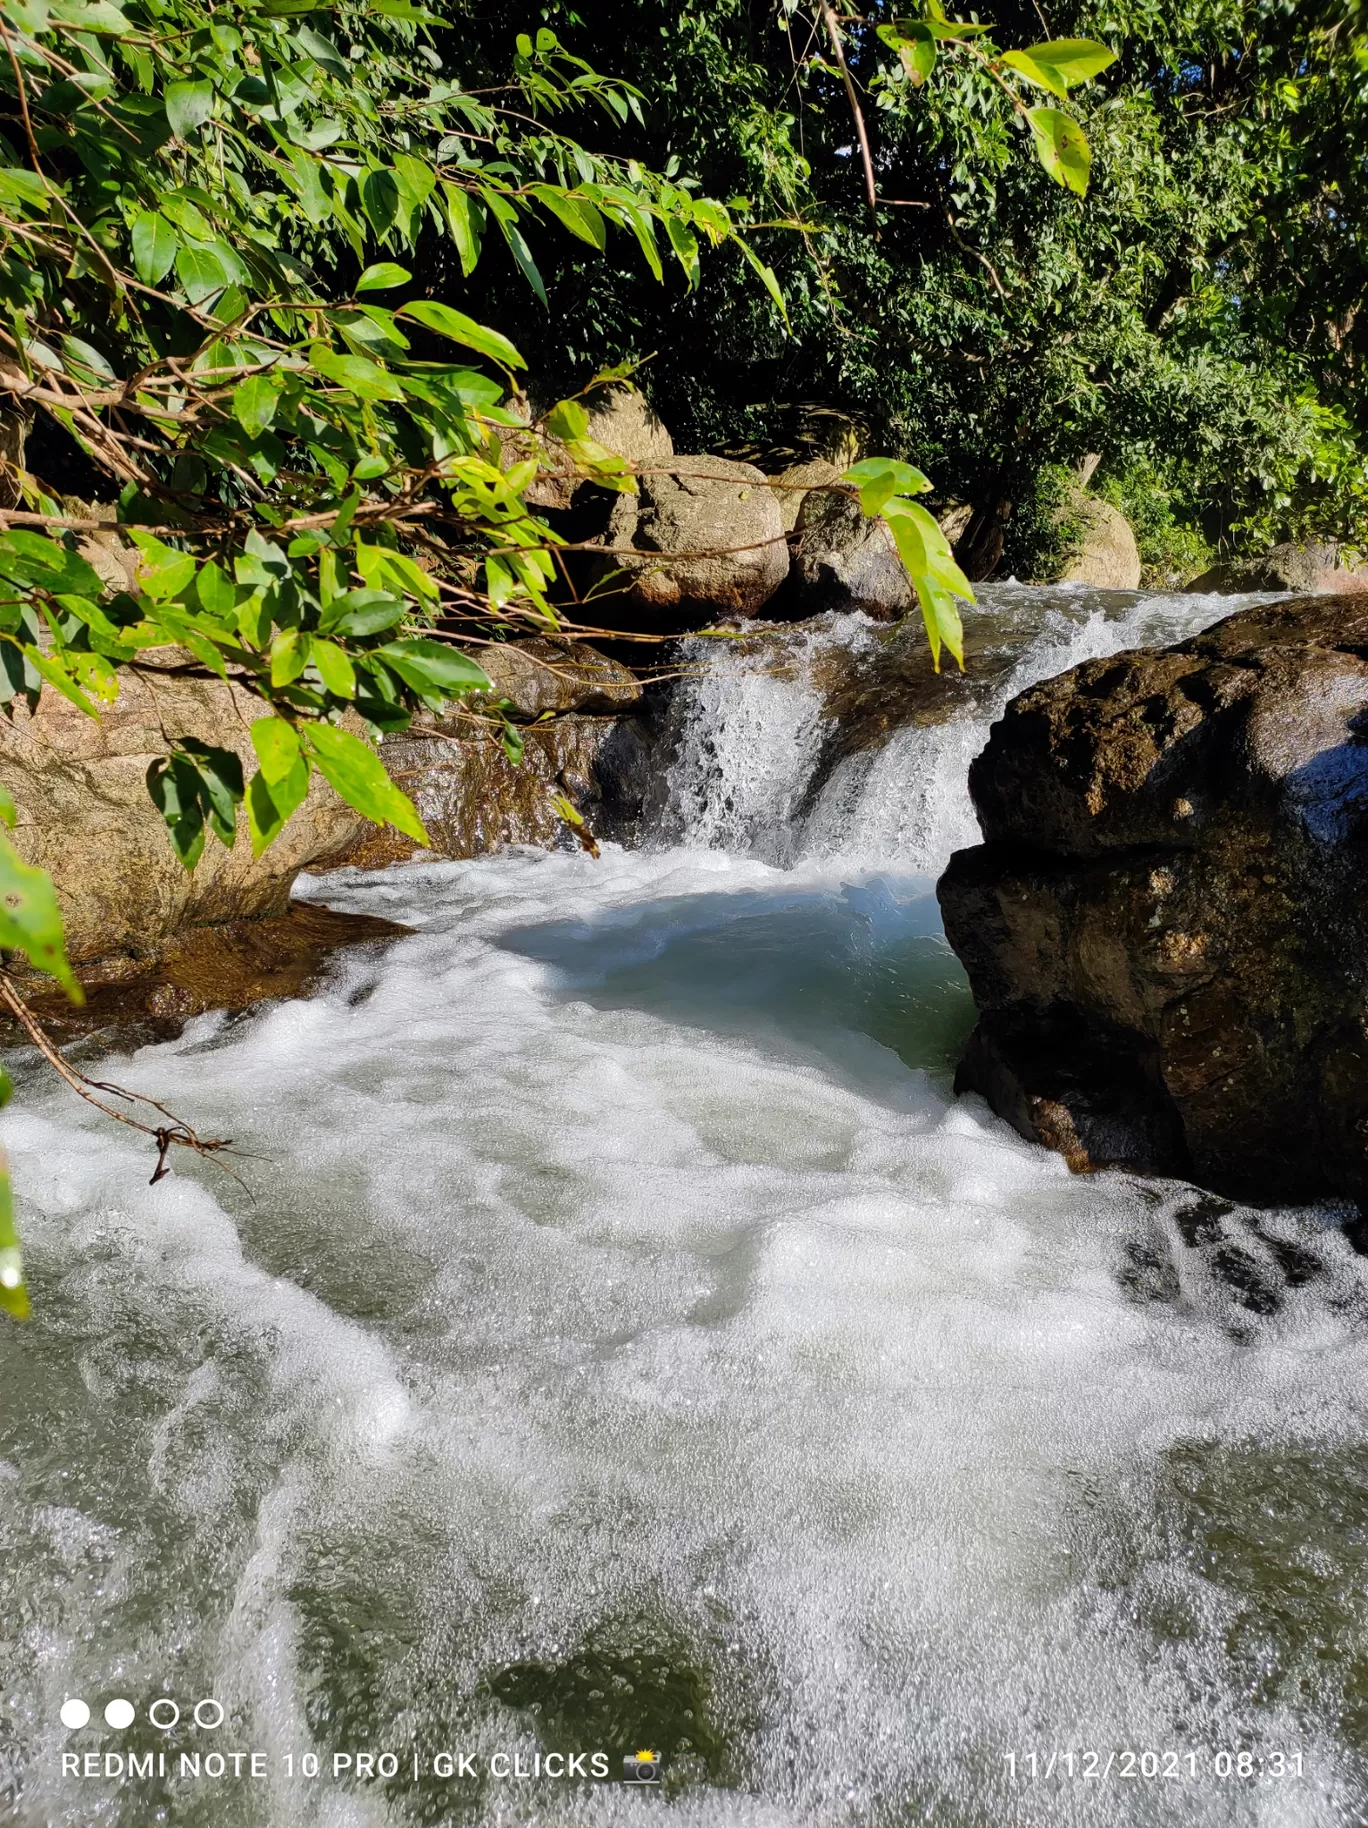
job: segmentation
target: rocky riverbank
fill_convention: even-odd
[[[1190,1179],[1261,1204],[1368,1195],[1368,915],[1363,893],[1368,841],[1368,597],[1303,598],[1245,611],[1176,646],[1091,661],[1032,688],[1010,703],[969,776],[984,843],[955,855],[938,888],[947,934],[969,973],[980,1019],[960,1070],[959,1087],[979,1092],[1024,1134],[1061,1151],[1076,1168],[1120,1166]]]

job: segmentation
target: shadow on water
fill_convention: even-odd
[[[839,885],[800,885],[666,897],[582,919],[563,919],[511,930],[499,941],[505,948],[550,966],[560,993],[602,1009],[636,1009],[677,1024],[809,1051],[848,1070],[850,1037],[867,1037],[948,1091],[955,1065],[974,1020],[966,976],[943,936],[936,899],[925,881],[874,875]]]

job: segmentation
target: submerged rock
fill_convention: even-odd
[[[237,752],[249,772],[256,766],[249,735],[251,721],[266,714],[264,705],[239,685],[196,676],[196,665],[175,650],[161,650],[121,673],[119,698],[95,720],[46,687],[34,714],[18,702],[0,722],[0,782],[14,798],[19,817],[13,839],[26,860],[50,871],[56,885],[73,961],[120,953],[149,958],[170,937],[187,927],[284,914],[295,877],[306,866],[333,857],[354,842],[369,824],[316,776],[307,799],[263,858],[253,858],[245,822],[231,851],[211,837],[193,874],[185,871],[175,857],[164,822],[148,794],[144,777],[153,759],[168,754],[174,737],[191,736]]]
[[[1292,591],[1300,594],[1368,591],[1368,564],[1347,564],[1340,548],[1334,544],[1300,544],[1288,542],[1275,547],[1261,556],[1223,561],[1191,581],[1186,588],[1195,593],[1233,594],[1264,591]]]
[[[956,853],[938,888],[947,935],[968,970],[980,1018],[958,1076],[1023,1133],[1063,1152],[1075,1168],[1118,1166],[1185,1177],[1256,1204],[1368,1195],[1368,596],[1306,599],[1248,610],[1177,646],[1087,662],[1014,698],[969,775],[985,843]]]

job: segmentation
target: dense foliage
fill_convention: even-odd
[[[1364,334],[1363,150],[1368,133],[1368,78],[1342,0],[1064,0],[1043,6],[1051,35],[1103,39],[1118,59],[1074,98],[1094,151],[1087,204],[1012,151],[1028,131],[972,59],[944,58],[922,83],[903,75],[879,32],[895,15],[882,0],[845,28],[847,59],[863,99],[881,203],[872,223],[843,84],[813,8],[735,0],[604,0],[590,11],[565,0],[542,9],[566,40],[611,40],[617,68],[652,94],[644,145],[657,164],[682,157],[713,193],[730,199],[775,268],[790,305],[791,336],[743,280],[735,257],[711,262],[697,291],[651,294],[618,262],[545,252],[550,318],[539,317],[493,266],[483,281],[492,308],[520,335],[539,322],[543,365],[562,387],[596,361],[657,353],[644,378],[666,420],[692,446],[784,452],[834,410],[853,416],[876,446],[916,458],[945,499],[975,502],[987,532],[1015,505],[1005,561],[1028,574],[1048,537],[1049,469],[1101,454],[1097,486],[1136,510],[1153,556],[1197,569],[1208,544],[1250,548],[1303,533],[1365,538],[1364,408],[1357,384]],[[1030,0],[999,0],[976,11],[1004,46],[1040,35],[1041,13]],[[810,225],[803,237],[759,225],[798,217]]]

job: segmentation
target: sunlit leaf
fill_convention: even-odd
[[[353,733],[325,723],[311,726],[306,738],[314,765],[347,803],[377,824],[391,824],[421,844],[428,845],[428,835],[412,802],[391,780],[376,752]]]
[[[1061,184],[1081,196],[1087,192],[1092,155],[1087,139],[1081,126],[1069,116],[1058,110],[1042,107],[1029,110],[1027,115],[1039,159],[1045,170]]]
[[[358,294],[369,291],[389,289],[409,282],[413,276],[408,270],[393,262],[381,262],[367,267],[358,280],[355,289]]]
[[[62,923],[55,888],[47,872],[24,861],[10,839],[0,831],[0,949],[20,954],[36,969],[56,979],[74,1002],[83,1002],[83,994],[67,961]]]

